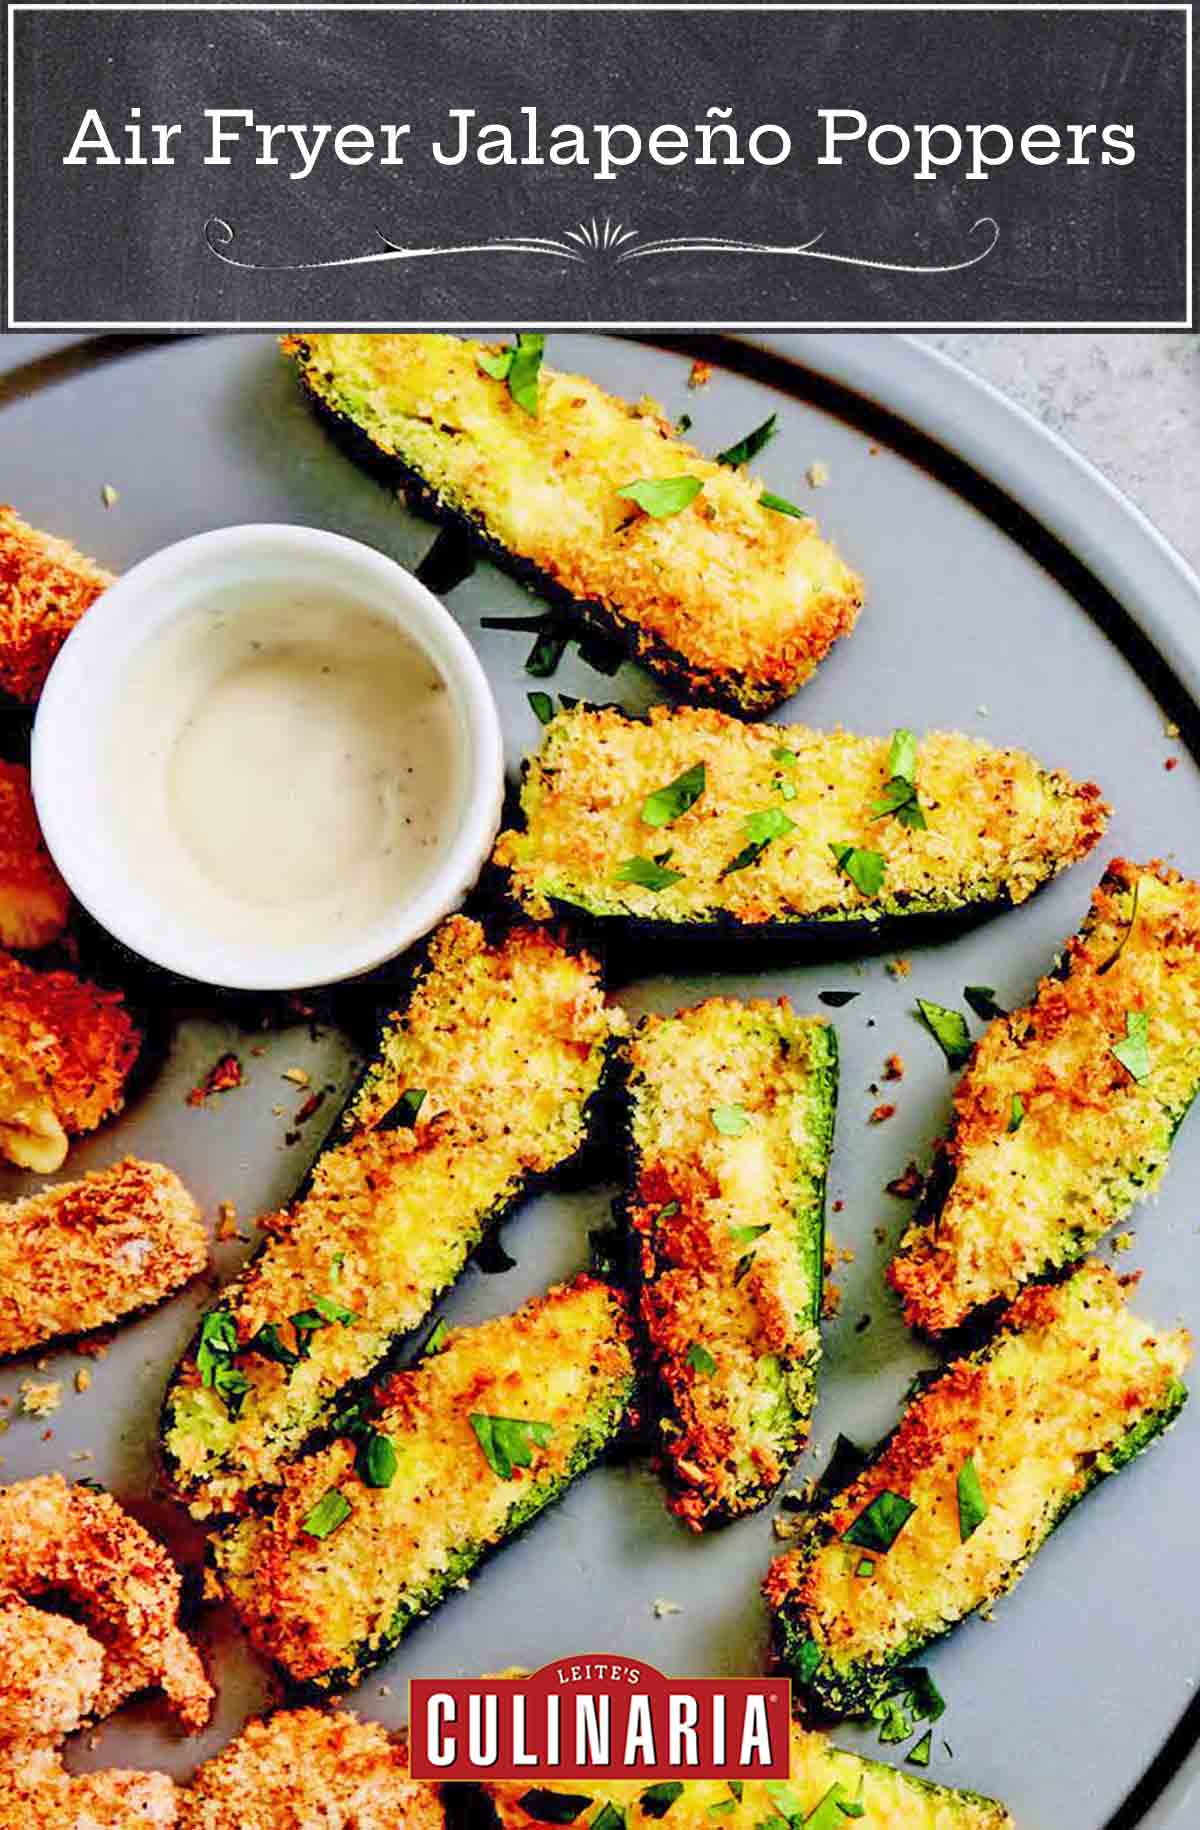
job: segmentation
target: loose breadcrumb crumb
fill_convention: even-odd
[[[688,385],[691,390],[696,390],[706,387],[711,379],[713,371],[713,365],[704,359],[698,358],[692,362],[688,379]]]
[[[187,1103],[192,1106],[202,1105],[210,1095],[241,1086],[245,1080],[239,1057],[230,1050],[219,1058],[188,1094]]]
[[[50,1416],[59,1409],[62,1401],[62,1384],[58,1381],[37,1382],[31,1379],[25,1379],[20,1382],[21,1406],[25,1414],[34,1417]]]
[[[887,963],[887,970],[890,976],[898,980],[907,978],[910,974],[912,969],[910,960],[905,957],[899,956]]]
[[[824,487],[829,483],[831,474],[827,465],[822,461],[818,460],[809,465],[807,472],[807,479],[810,486],[814,489]]]

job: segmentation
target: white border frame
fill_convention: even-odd
[[[281,331],[290,327],[291,320],[86,320],[22,319],[14,316],[14,55],[16,15],[43,12],[308,12],[323,11],[380,13],[539,12],[866,12],[1053,12],[1178,13],[1185,18],[1185,317],[1165,320],[836,320],[703,321],[687,320],[545,320],[543,329],[565,331],[887,331],[1000,330],[1149,331],[1186,330],[1193,328],[1193,0],[1052,0],[948,0],[809,0],[683,0],[679,5],[658,0],[514,0],[345,0],[258,0],[244,6],[231,0],[80,0],[25,0],[7,7],[7,280],[5,328],[10,332],[46,330],[118,332],[240,330]],[[352,325],[343,320],[305,322],[311,330],[363,329],[383,332],[403,329],[510,330],[511,320],[385,320]]]

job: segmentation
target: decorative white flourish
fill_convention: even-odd
[[[382,246],[374,252],[334,259],[304,262],[262,263],[239,258],[227,252],[235,239],[235,229],[223,218],[209,218],[203,234],[210,252],[227,265],[255,272],[299,272],[408,260],[484,254],[515,254],[584,263],[604,258],[618,266],[634,260],[684,254],[798,257],[895,273],[937,275],[963,271],[988,258],[1000,240],[999,224],[991,216],[975,220],[967,235],[973,240],[980,230],[991,231],[987,245],[961,260],[942,264],[887,261],[828,251],[817,246],[824,238],[824,230],[796,245],[720,236],[676,237],[641,242],[637,231],[607,217],[600,227],[594,217],[565,232],[567,239],[530,235],[493,237],[483,241],[413,248],[394,242],[378,228],[375,232]]]

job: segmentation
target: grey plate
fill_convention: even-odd
[[[909,1213],[883,1187],[944,1125],[953,1080],[911,1011],[917,993],[959,1005],[965,983],[990,983],[1005,1004],[1022,1000],[1081,917],[1104,855],[1164,856],[1199,870],[1200,776],[1188,748],[1163,734],[1168,714],[1190,731],[1200,679],[1200,588],[1134,509],[1034,423],[928,351],[894,336],[801,337],[719,345],[724,363],[706,391],[688,394],[686,354],[584,335],[551,339],[551,359],[693,415],[697,443],[715,450],[777,409],[782,430],[759,464],[771,487],[811,505],[870,582],[862,625],[782,716],[885,732],[895,725],[961,727],[1100,780],[1117,810],[1103,853],[1018,911],[913,957],[911,977],[890,977],[886,962],[643,980],[620,994],[631,1010],[670,1009],[714,990],[790,995],[803,1011],[830,985],[863,993],[835,1016],[844,1061],[831,1229],[857,1256],[841,1273],[842,1313],[829,1327],[814,1443],[799,1473],[819,1469],[840,1429],[867,1443],[886,1430],[921,1356],[905,1333],[881,1281],[887,1247]],[[1194,1566],[1199,1404],[1165,1443],[1100,1491],[1063,1527],[992,1623],[968,1623],[930,1659],[950,1704],[935,1740],[932,1777],[1004,1796],[1024,1830],[1183,1829],[1200,1782],[1186,1771],[1200,1616]],[[365,539],[413,566],[432,538],[328,446],[266,338],[229,336],[136,349],[46,384],[0,413],[5,489],[34,521],[66,533],[118,569],[183,534],[254,518],[310,522]],[[469,1673],[600,1648],[646,1657],[670,1672],[739,1673],[760,1667],[767,1642],[757,1584],[775,1547],[770,1512],[700,1541],[665,1514],[653,1475],[639,1464],[595,1473],[425,1624],[355,1699],[362,1712],[399,1724],[409,1675]],[[172,1162],[208,1207],[231,1198],[245,1216],[285,1199],[309,1160],[335,1096],[292,1146],[283,1141],[301,1093],[280,1075],[291,1064],[344,1088],[351,1054],[336,1031],[244,1036],[223,1015],[181,1018],[164,1068],[120,1124],[71,1154],[71,1175],[132,1148]],[[2,1443],[7,1477],[55,1468],[101,1478],[194,1562],[200,1539],[154,1486],[155,1415],[166,1375],[207,1293],[199,1288],[119,1334],[86,1396],[73,1394],[74,1353],[52,1355],[44,1375],[67,1382],[51,1440],[27,1417],[16,1420]],[[81,1764],[158,1764],[184,1775],[269,1695],[269,1682],[221,1609],[201,1623],[222,1694],[213,1728],[192,1742],[176,1739],[156,1701],[127,1710],[72,1756]],[[585,1261],[587,1229],[607,1216],[610,1188],[532,1202],[505,1230],[518,1267],[497,1278],[470,1269],[444,1308],[454,1321],[501,1313]],[[1200,1169],[1200,1120],[1181,1134],[1162,1198],[1136,1218],[1141,1307],[1165,1323],[1200,1318],[1200,1264],[1190,1187]],[[479,615],[529,609],[519,589],[484,566],[449,599],[487,664],[501,704],[511,766],[537,741],[521,637],[478,631]],[[633,669],[603,680],[572,656],[554,686],[640,708],[652,694]],[[224,1046],[241,1048],[249,1084],[196,1111],[185,1093]],[[867,1124],[883,1059],[897,1048],[908,1063],[890,1123]],[[804,471],[816,459],[829,466],[830,485],[811,498]],[[31,1365],[0,1372],[0,1394],[14,1398]],[[215,1255],[225,1276],[247,1248],[225,1244]],[[103,483],[121,491],[112,511],[100,504]],[[1170,1802],[1141,1815],[1169,1780]],[[656,1598],[682,1609],[657,1620]]]

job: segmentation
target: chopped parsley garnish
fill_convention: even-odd
[[[497,353],[478,351],[476,357],[479,368],[495,380],[507,381],[510,397],[532,417],[537,417],[538,378],[544,355],[544,333],[517,333],[514,346]]]
[[[633,883],[653,891],[660,891],[683,879],[684,873],[670,869],[654,860],[638,854],[618,864],[614,875],[615,881]]]
[[[782,809],[773,807],[750,814],[744,821],[743,830],[749,843],[723,867],[719,875],[722,879],[728,875],[746,868],[757,860],[773,840],[795,829],[795,823]]]
[[[804,1819],[803,1807],[797,1795],[786,1781],[775,1781],[769,1780],[764,1782],[764,1789],[772,1802],[789,1822],[798,1821],[802,1823]]]
[[[294,1314],[289,1318],[296,1335],[296,1349],[300,1358],[306,1358],[310,1347],[312,1335],[336,1323],[345,1326],[352,1325],[358,1318],[354,1312],[328,1298],[317,1296],[309,1309]]]
[[[717,455],[716,462],[723,466],[737,468],[749,462],[763,450],[777,433],[777,415],[773,412],[769,418],[743,437]]]
[[[675,431],[677,435],[681,437],[689,431],[693,423],[690,414],[684,412],[678,418],[675,423]]]
[[[339,1529],[352,1514],[353,1508],[345,1496],[338,1488],[331,1488],[318,1500],[302,1523],[302,1530],[311,1537],[322,1540],[330,1536]]]
[[[830,845],[836,866],[859,890],[864,896],[876,896],[882,887],[886,872],[886,862],[882,855],[872,850],[857,847],[848,843]]]
[[[651,518],[662,519],[672,516],[686,508],[702,490],[703,484],[701,480],[688,474],[676,477],[652,479],[637,479],[619,488],[616,493],[620,497],[632,501]]]
[[[687,1351],[687,1361],[693,1369],[704,1376],[709,1377],[713,1376],[718,1368],[716,1362],[710,1351],[701,1342],[693,1341]]]
[[[449,1332],[447,1324],[443,1316],[436,1321],[425,1342],[422,1351],[423,1355],[431,1355],[440,1351]]]
[[[484,350],[477,351],[476,358],[478,367],[491,378],[502,381],[507,379],[515,351],[511,347],[496,353]]]
[[[663,1818],[683,1793],[684,1788],[682,1782],[669,1780],[654,1783],[640,1794],[639,1803],[642,1814],[655,1820]]]
[[[786,767],[794,767],[799,759],[797,753],[784,746],[777,746],[771,750],[772,760]]]
[[[742,1106],[735,1104],[717,1106],[711,1109],[710,1114],[711,1120],[717,1131],[726,1136],[741,1136],[747,1129],[750,1122],[749,1117]]]
[[[930,1761],[932,1738],[932,1729],[927,1729],[906,1756],[907,1762],[917,1767],[929,1767]]]
[[[1011,1134],[1019,1130],[1026,1114],[1023,1100],[1019,1094],[1012,1094],[1010,1114],[1007,1126],[1007,1132]]]
[[[413,1128],[418,1115],[427,1095],[425,1089],[411,1088],[401,1093],[390,1114],[391,1123],[398,1128]]]
[[[749,1244],[755,1241],[771,1230],[770,1223],[731,1226],[728,1229],[731,1237],[737,1244]]]
[[[397,1451],[391,1438],[383,1433],[368,1427],[361,1436],[355,1458],[355,1469],[365,1486],[376,1489],[386,1489],[392,1484],[398,1465]]]
[[[245,1373],[227,1361],[221,1361],[215,1368],[213,1384],[217,1394],[224,1404],[227,1414],[231,1421],[235,1421],[240,1417],[246,1398],[252,1389],[252,1383]]]
[[[625,1830],[626,1818],[624,1810],[614,1805],[606,1800],[591,1821],[591,1830]]]
[[[1113,951],[1097,969],[1097,976],[1106,974],[1116,963],[1120,957],[1132,933],[1137,917],[1141,878],[1135,880],[1129,918],[1121,938]]]
[[[677,1215],[680,1210],[680,1202],[676,1199],[668,1202],[659,1210],[655,1218],[657,1223]]]
[[[471,1413],[469,1421],[485,1457],[497,1477],[503,1480],[512,1480],[516,1468],[532,1466],[534,1446],[546,1448],[553,1434],[553,1426],[545,1422],[497,1417],[481,1413]]]
[[[554,674],[566,650],[568,639],[556,626],[541,629],[525,662],[525,671],[535,678],[549,678]]]
[[[833,989],[818,992],[818,1000],[831,1008],[842,1008],[862,994],[855,990]]]
[[[519,1799],[520,1806],[528,1816],[538,1822],[554,1825],[567,1825],[572,1823],[595,1802],[590,1795],[560,1793],[544,1788],[533,1788]]]
[[[539,723],[544,726],[548,725],[555,715],[552,697],[547,693],[540,691],[532,691],[527,694],[527,700]]]
[[[960,1468],[957,1479],[957,1493],[960,1541],[966,1543],[987,1517],[989,1508],[980,1480],[973,1456],[968,1456]]]
[[[736,1288],[749,1274],[753,1267],[755,1253],[751,1252],[744,1253],[737,1261],[734,1272],[733,1283]]]
[[[771,492],[763,490],[759,498],[761,506],[774,512],[798,519],[807,519],[812,518],[808,513],[784,498]]]
[[[196,1355],[196,1363],[203,1387],[214,1388],[217,1368],[230,1359],[238,1351],[238,1339],[232,1312],[222,1309],[208,1311],[202,1318]]]
[[[863,1549],[881,1552],[887,1552],[917,1509],[910,1500],[885,1488],[878,1493],[853,1522],[843,1535],[844,1540]]]
[[[995,1002],[994,988],[976,985],[969,985],[964,988],[963,996],[971,1010],[984,1022],[1004,1017],[1009,1013]]]
[[[314,1298],[314,1307],[328,1322],[348,1326],[354,1324],[358,1319],[357,1314],[334,1299],[319,1295]]]
[[[861,1558],[856,1565],[855,1576],[861,1579],[868,1579],[873,1575],[875,1566],[873,1558]]]
[[[810,1814],[800,1819],[805,1830],[838,1830],[846,1817],[857,1815],[841,1781],[835,1781]]]
[[[734,1799],[728,1799],[711,1803],[706,1809],[706,1813],[709,1817],[718,1818],[730,1814],[736,1808]]]
[[[743,1782],[739,1781],[727,1781],[728,1788],[732,1796],[736,1802],[740,1803],[743,1797],[744,1787]]]
[[[1152,1072],[1148,1043],[1149,1020],[1146,1011],[1130,1011],[1126,1013],[1125,1025],[1126,1031],[1125,1038],[1112,1046],[1111,1052],[1130,1075],[1135,1082],[1143,1083]]]
[[[871,807],[870,816],[873,820],[893,816],[912,830],[925,829],[927,823],[919,801],[915,777],[916,763],[916,737],[911,730],[900,728],[892,734],[889,758],[889,777],[880,800]]]
[[[941,1047],[949,1068],[954,1069],[962,1067],[971,1053],[972,1046],[965,1018],[960,1012],[919,997],[917,1006],[919,1017]]]
[[[822,1652],[817,1642],[810,1637],[805,1639],[799,1647],[793,1662],[796,1674],[801,1684],[808,1683],[820,1667],[822,1660]]]
[[[946,1707],[945,1700],[929,1671],[924,1667],[910,1667],[902,1670],[893,1681],[894,1687],[905,1692],[910,1706],[918,1719],[936,1721],[943,1715]]]
[[[300,1355],[287,1346],[280,1336],[276,1323],[264,1323],[247,1344],[247,1351],[254,1352],[271,1361],[289,1367],[299,1364]]]
[[[654,828],[659,828],[672,823],[692,807],[704,792],[706,784],[706,765],[701,762],[691,766],[669,783],[649,795],[643,805],[640,815],[643,823]]]

